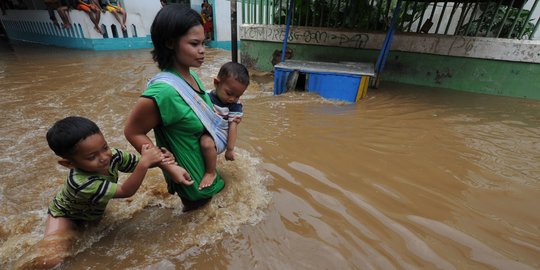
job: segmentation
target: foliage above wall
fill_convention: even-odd
[[[516,0],[510,2],[506,0],[494,2],[479,2],[472,0],[468,0],[452,2],[436,1],[416,1],[404,0],[397,22],[396,29],[400,32],[415,32],[434,33],[436,28],[437,33],[441,34],[522,39],[530,38],[534,30],[535,25],[530,19],[531,11],[522,8],[525,2]],[[295,0],[293,9],[291,25],[313,27],[323,27],[364,31],[384,32],[387,28],[398,0]],[[281,25],[286,23],[289,0],[269,0],[273,5],[273,23]],[[449,30],[448,25],[455,25]],[[443,22],[440,17],[446,18]]]

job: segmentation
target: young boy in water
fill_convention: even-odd
[[[232,62],[228,62],[221,67],[216,78],[214,78],[214,83],[215,89],[209,93],[215,111],[224,119],[228,121],[229,125],[227,141],[227,147],[225,153],[225,158],[230,161],[234,160],[234,150],[237,134],[237,127],[243,116],[243,106],[238,100],[242,96],[249,84],[249,73],[245,66],[241,64]],[[210,134],[206,133],[201,136],[200,141],[202,153],[205,161],[205,172],[198,189],[202,189],[211,185],[216,177],[217,150],[213,139]]]
[[[69,247],[76,232],[77,226],[82,222],[88,222],[100,220],[110,199],[117,198],[125,198],[134,195],[140,186],[148,169],[161,163],[166,165],[177,166],[172,155],[167,150],[143,145],[140,157],[115,148],[110,148],[97,125],[90,120],[82,117],[71,116],[56,122],[48,131],[46,137],[50,148],[60,157],[59,164],[70,169],[64,184],[49,205],[43,244],[41,248],[51,253],[46,259],[40,258],[39,267],[51,267],[60,263],[69,255]],[[117,183],[119,171],[133,173],[121,184]]]

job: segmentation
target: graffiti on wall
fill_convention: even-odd
[[[407,35],[396,35],[393,40],[391,50],[396,51],[435,54],[442,55],[488,59],[534,63],[540,63],[540,41],[504,40],[490,38],[474,37],[413,34]],[[331,46],[347,48],[374,49],[380,50],[384,42],[385,33],[364,33],[340,31],[336,29],[301,27],[291,27],[288,38],[288,43],[322,46]],[[285,27],[277,25],[243,25],[240,29],[240,39],[275,42],[283,42],[285,35]]]
[[[369,40],[368,34],[349,32],[330,31],[328,30],[291,28],[289,34],[287,41],[293,43],[332,46],[348,47],[357,48],[365,48]],[[242,27],[240,33],[240,38],[243,39],[268,41],[279,42],[283,42],[285,35],[285,29],[282,27]]]

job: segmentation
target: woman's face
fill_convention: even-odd
[[[193,67],[199,67],[203,64],[204,60],[205,52],[204,41],[205,37],[204,30],[202,25],[197,25],[190,28],[186,34],[179,39],[176,45],[175,50],[176,54],[175,65],[179,68],[183,69]]]

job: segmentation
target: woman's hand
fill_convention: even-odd
[[[178,165],[168,165],[160,167],[164,170],[170,175],[172,179],[175,183],[182,184],[188,186],[193,184],[194,183],[189,174],[186,170]]]

